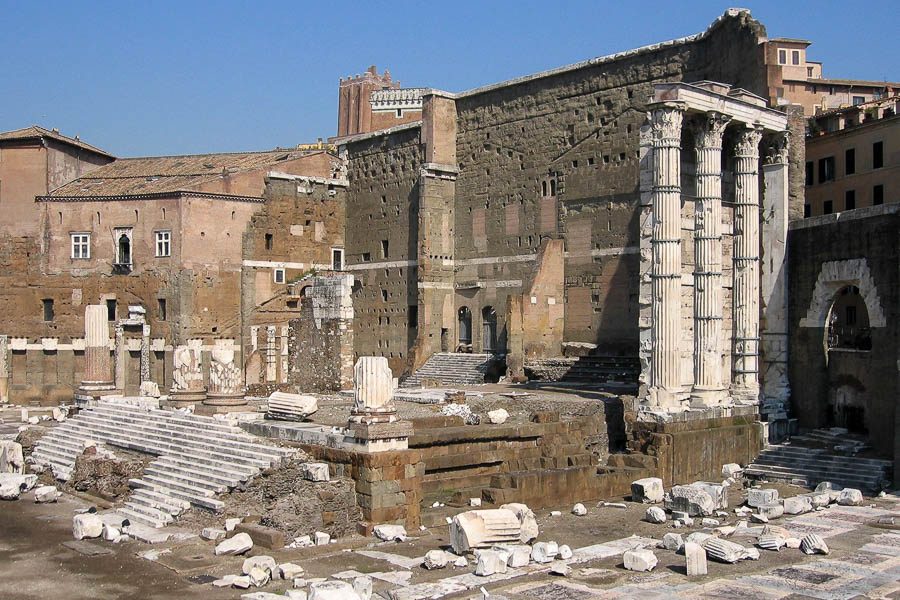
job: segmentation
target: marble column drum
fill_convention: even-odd
[[[735,148],[735,204],[733,248],[733,320],[734,324],[732,394],[735,400],[745,403],[757,403],[759,395],[759,310],[760,268],[759,147],[762,133],[759,128],[749,126],[739,133]]]
[[[693,274],[694,328],[693,387],[691,393],[691,404],[700,407],[713,406],[721,403],[728,397],[722,382],[722,354],[720,341],[722,332],[722,213],[721,209],[722,185],[722,173],[721,162],[723,133],[730,119],[718,113],[710,113],[691,123],[695,141],[696,176],[697,194],[694,217],[694,270]]]
[[[101,390],[112,390],[114,386],[111,371],[108,323],[108,311],[106,305],[87,305],[85,311],[85,349],[84,378],[79,389],[89,392]]]
[[[651,308],[652,314],[649,400],[651,406],[662,408],[677,408],[680,403],[681,387],[680,379],[681,297],[681,188],[680,184],[681,130],[684,109],[681,105],[666,103],[655,105],[652,111],[651,125],[653,136],[652,238],[652,267],[651,271],[652,291]]]

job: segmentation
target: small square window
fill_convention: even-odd
[[[833,204],[832,200],[826,200],[823,204],[823,214],[831,214],[833,211]]]
[[[90,245],[91,233],[70,233],[71,241],[71,259],[90,259]]]
[[[274,278],[274,282],[277,284],[281,284],[285,283],[285,268],[275,268],[273,272]]]
[[[168,230],[155,231],[156,243],[156,257],[169,257],[171,254],[171,231]]]

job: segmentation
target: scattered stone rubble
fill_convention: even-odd
[[[302,421],[318,411],[317,399],[313,396],[276,391],[269,396],[267,403],[267,409],[266,418],[276,420]]]

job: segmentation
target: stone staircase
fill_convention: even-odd
[[[638,358],[633,356],[597,355],[581,356],[560,380],[561,382],[582,383],[603,383],[636,384],[640,373],[640,363]]]
[[[424,380],[429,379],[439,380],[444,386],[484,384],[485,376],[493,361],[493,354],[441,353],[436,353],[430,357],[426,363],[403,381],[399,387],[406,388],[421,387]]]
[[[794,481],[812,487],[823,481],[828,481],[842,486],[860,489],[864,494],[875,495],[891,483],[892,461],[847,455],[834,449],[835,445],[842,447],[841,441],[827,432],[812,432],[805,435],[793,437],[788,443],[767,446],[757,459],[744,470],[745,476],[755,479]],[[848,446],[853,447],[852,441]]]
[[[101,402],[95,407],[84,410],[53,429],[36,443],[33,456],[36,461],[51,468],[57,479],[68,480],[72,475],[76,458],[82,451],[87,440],[153,455],[159,457],[147,465],[141,478],[128,480],[134,491],[118,512],[131,521],[157,528],[170,524],[180,512],[192,506],[218,511],[224,507],[223,502],[214,498],[217,493],[223,493],[256,475],[263,469],[279,465],[282,459],[292,454],[293,450],[268,446],[256,442],[256,438],[239,428],[222,423],[212,418],[158,409],[143,409],[110,402]]]

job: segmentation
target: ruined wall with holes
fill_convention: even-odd
[[[472,314],[472,351],[479,352],[487,347],[482,312],[497,311],[497,338],[508,339],[506,308],[511,298],[521,297],[541,247],[547,240],[560,239],[565,242],[564,292],[554,300],[564,307],[564,341],[595,344],[599,352],[633,354],[638,351],[639,183],[639,135],[654,82],[714,80],[766,95],[766,76],[759,42],[766,30],[745,11],[730,11],[713,23],[705,33],[455,95],[455,121],[451,128],[435,114],[429,122],[428,102],[442,94],[426,95],[421,141],[415,128],[348,142],[351,205],[359,204],[363,211],[348,211],[348,246],[369,253],[368,263],[383,260],[378,253],[379,230],[390,230],[398,215],[378,209],[379,195],[396,189],[395,175],[388,170],[411,144],[418,143],[421,153],[431,147],[445,149],[451,139],[456,143],[451,154],[455,163],[441,168],[453,174],[454,198],[451,223],[441,228],[429,226],[428,241],[438,233],[452,235],[451,252],[445,263],[452,269],[451,280],[395,280],[400,287],[389,290],[388,300],[379,306],[379,280],[363,279],[357,297],[387,310],[398,294],[411,304],[413,285],[418,285],[420,304],[417,331],[393,318],[390,325],[371,320],[357,330],[357,348],[362,352],[398,356],[415,340],[430,351],[457,348],[457,311],[465,305]],[[434,294],[424,303],[423,289],[453,289],[453,295]],[[411,236],[401,260],[416,260]],[[425,316],[441,320],[439,327],[421,327]],[[451,339],[440,345],[432,339],[444,333]],[[432,159],[417,156],[426,172]],[[412,176],[406,189],[415,198]],[[384,270],[375,263],[367,271]],[[427,242],[420,228],[420,245]],[[368,316],[357,313],[358,322]],[[410,211],[406,222],[415,221]]]
[[[386,356],[394,373],[403,373],[417,330],[410,321],[411,312],[414,321],[418,318],[417,253],[418,231],[419,176],[424,157],[419,127],[412,125],[386,135],[373,136],[354,143],[348,153],[348,190],[345,253],[348,271],[357,278],[353,290],[355,352],[357,356]]]
[[[243,355],[249,384],[287,382],[287,369],[281,369],[281,348],[277,348],[276,377],[272,378],[272,358],[266,335],[258,333],[272,326],[279,332],[288,327],[290,321],[299,317],[305,279],[316,273],[331,270],[334,251],[343,256],[346,184],[344,179],[298,176],[271,172],[266,179],[263,208],[252,216],[243,233],[243,256],[241,274],[240,311],[232,316],[242,321],[242,346],[250,350]]]
[[[864,411],[864,424],[873,447],[882,454],[895,459],[895,478],[898,471],[900,452],[897,440],[897,401],[900,382],[898,371],[900,324],[900,209],[897,205],[883,205],[792,222],[789,230],[790,282],[789,296],[791,416],[798,418],[802,427],[814,428],[837,425],[840,415],[835,413],[836,391],[852,392],[853,399]],[[865,300],[870,325],[871,350],[828,348],[826,327],[832,303],[846,286],[856,286]]]

